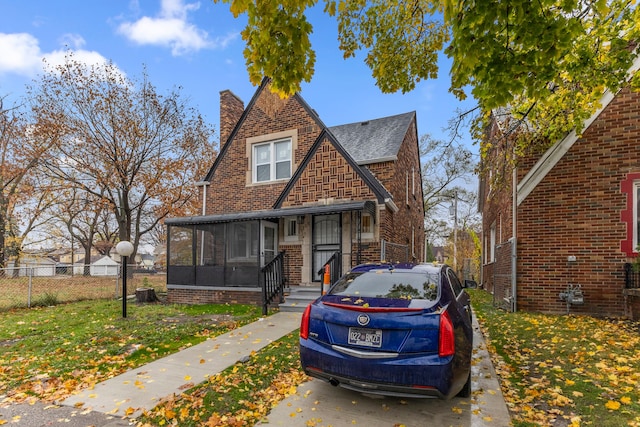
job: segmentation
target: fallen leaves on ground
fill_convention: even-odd
[[[261,351],[253,354],[246,362],[239,362],[222,372],[212,376],[207,382],[179,396],[173,396],[164,400],[152,410],[147,412],[139,425],[144,427],[157,426],[187,426],[228,427],[251,426],[265,417],[278,402],[295,393],[299,384],[309,379],[300,369],[298,349],[298,335],[296,331],[273,343]]]
[[[217,318],[212,313],[185,314],[185,310],[205,310],[196,308],[162,305],[148,305],[132,307],[128,319],[121,319],[113,301],[86,301],[51,307],[0,311],[0,404],[20,403],[34,396],[45,402],[60,401],[80,390],[91,388],[98,383],[165,355],[235,328],[240,324],[256,319],[259,311],[253,306],[223,305],[219,309],[238,310],[247,320],[235,321],[231,315],[225,314]]]
[[[640,329],[637,323],[622,320],[606,319],[575,315],[548,315],[521,312],[509,313],[491,307],[491,296],[483,291],[474,291],[474,306],[491,354],[515,426],[569,426],[574,427],[591,425],[601,427],[640,426],[640,335]]]

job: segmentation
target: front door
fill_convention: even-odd
[[[273,223],[267,221],[263,221],[261,228],[261,240],[260,238],[261,246],[261,267],[263,267],[276,257],[278,244],[277,239],[277,225]]]
[[[330,215],[318,215],[313,217],[312,246],[312,256],[313,260],[312,273],[312,281],[322,281],[322,274],[318,272],[334,253],[341,251],[341,227],[340,214],[334,214]]]

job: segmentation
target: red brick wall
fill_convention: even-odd
[[[372,164],[367,166],[376,177],[390,192],[393,196],[394,202],[399,209],[395,214],[388,212],[381,216],[380,222],[384,225],[381,231],[381,237],[390,242],[409,246],[410,250],[409,256],[416,261],[424,261],[424,211],[421,175],[419,159],[419,151],[415,120],[410,127],[399,151],[397,161]],[[410,252],[413,238],[413,253]],[[407,189],[409,193],[407,204]],[[408,189],[407,186],[407,173],[408,175]]]
[[[261,288],[246,290],[234,290],[233,288],[215,289],[203,287],[201,288],[172,288],[168,289],[167,298],[167,303],[178,304],[211,304],[226,303],[239,304],[262,305],[262,292]]]
[[[226,143],[227,140],[241,116],[244,110],[244,103],[234,94],[228,90],[220,91],[220,146]]]
[[[296,97],[281,99],[266,87],[259,94],[233,139],[228,142],[223,160],[217,166],[207,191],[206,215],[271,209],[288,182],[282,182],[256,185],[251,182],[251,167],[247,151],[247,139],[295,130],[297,134],[297,144],[293,153],[293,174],[303,160],[322,130]],[[372,171],[394,196],[399,212],[394,214],[387,209],[381,211],[379,220],[381,237],[394,243],[411,244],[411,224],[415,224],[415,249],[417,259],[422,259],[424,241],[422,196],[416,124],[413,122],[404,142],[397,162],[389,162],[372,166]],[[283,204],[284,207],[298,206],[330,199],[334,201],[375,200],[376,196],[327,139],[322,144]],[[169,301],[174,302],[214,302],[231,301],[260,303],[260,293],[244,296],[239,290],[187,289],[171,289]],[[221,138],[234,129],[237,120],[243,112],[241,101],[228,91],[222,91],[221,99]],[[281,242],[280,249],[286,250],[289,284],[301,284],[302,246]],[[415,170],[416,194],[409,197],[409,203],[405,203],[406,171]],[[364,252],[365,261],[378,260],[380,255],[380,243],[368,244]]]
[[[296,98],[281,99],[266,88],[261,93],[232,142],[229,148],[214,174],[211,185],[208,189],[207,205],[207,214],[231,213],[265,209],[270,209],[287,183],[283,181],[271,184],[247,185],[247,174],[251,174],[251,168],[246,151],[246,142],[248,138],[298,129],[298,144],[294,154],[293,172],[300,163],[320,132],[319,128]]]
[[[627,207],[627,195],[621,191],[621,183],[631,174],[640,172],[640,94],[624,89],[572,147],[518,208],[518,308],[524,310],[560,313],[566,312],[566,303],[559,299],[559,293],[564,291],[569,283],[582,285],[585,305],[571,307],[571,312],[605,316],[625,316],[625,307],[622,292],[624,286],[623,265],[629,258],[621,249],[621,242],[628,238],[626,225],[621,219],[621,214]],[[490,224],[491,215],[505,210],[485,210],[485,224]],[[576,262],[568,262],[568,256],[576,256]],[[490,232],[485,226],[484,233]]]
[[[300,244],[295,245],[289,244],[280,244],[279,246],[280,250],[286,251],[285,268],[285,273],[288,281],[287,285],[297,285],[302,283],[301,270],[301,266],[303,265],[302,248]]]
[[[342,200],[350,201],[375,199],[375,195],[354,170],[327,139],[325,139],[287,197],[283,203],[283,207],[299,206],[310,203],[314,203],[324,199],[334,199],[336,202]]]
[[[506,244],[513,236],[512,228],[513,214],[512,201],[512,180],[510,174],[505,177],[507,182],[495,183],[491,185],[487,181],[484,186],[484,195],[479,197],[485,197],[483,215],[482,242],[482,249],[483,253],[482,260],[482,284],[485,289],[493,291],[496,274],[501,275],[507,273],[501,269],[496,270],[494,267],[495,262],[490,257],[491,228],[495,223],[495,245],[501,245]]]

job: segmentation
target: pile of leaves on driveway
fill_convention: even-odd
[[[578,315],[548,315],[521,312],[509,313],[495,308],[492,303],[492,295],[482,290],[472,290],[473,307],[480,324],[495,366],[514,426],[584,426],[607,427],[640,426],[640,324],[622,319],[602,319]]]

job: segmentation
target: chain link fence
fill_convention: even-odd
[[[16,308],[53,305],[68,302],[97,299],[117,299],[122,297],[122,282],[120,266],[108,266],[112,268],[81,268],[77,267],[73,269],[65,267],[61,268],[54,265],[31,265],[27,267],[16,267],[0,269],[0,310],[6,310]],[[166,293],[166,276],[152,271],[139,270],[136,266],[127,266],[127,295],[134,295],[137,288],[152,288],[158,293]]]
[[[409,246],[405,245],[392,243],[382,239],[381,250],[381,261],[386,262],[398,263],[401,262],[409,262]]]

